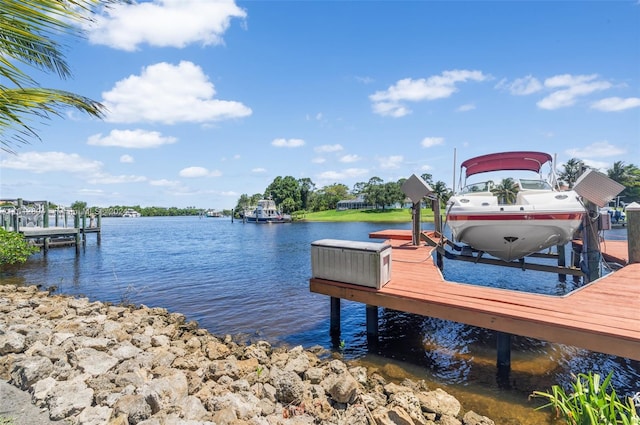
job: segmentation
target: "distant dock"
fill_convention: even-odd
[[[101,240],[101,223],[102,217],[99,211],[95,214],[89,214],[85,211],[79,213],[71,210],[50,209],[48,201],[27,201],[20,199],[13,200],[0,200],[0,226],[6,230],[20,233],[32,244],[39,247],[45,252],[54,247],[69,246],[75,246],[77,253],[86,242],[86,234],[95,234],[98,245]]]
[[[383,238],[391,247],[391,280],[379,289],[312,277],[309,291],[331,297],[331,331],[333,336],[340,333],[340,299],[364,303],[367,308],[367,337],[377,338],[378,307],[443,319],[498,331],[497,366],[510,366],[510,335],[517,335],[584,348],[593,351],[640,361],[640,286],[638,282],[640,263],[627,264],[628,258],[624,253],[627,248],[626,241],[606,241],[602,246],[603,256],[623,263],[623,268],[562,296],[551,296],[489,287],[445,280],[432,258],[434,247],[423,244],[412,246],[411,231],[397,230],[370,233],[371,238]]]

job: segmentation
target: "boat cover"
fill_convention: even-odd
[[[539,172],[543,165],[552,160],[551,155],[542,152],[522,151],[515,151],[511,152],[504,152],[484,155],[469,159],[465,161],[461,164],[461,168],[466,168],[466,177],[480,173],[505,170],[523,170]]]

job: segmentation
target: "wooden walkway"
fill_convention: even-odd
[[[314,278],[310,279],[310,291],[328,296],[421,315],[454,321],[484,328],[578,347],[640,361],[640,271],[640,264],[632,264],[563,296],[542,295],[455,282],[446,281],[432,259],[432,246],[411,246],[411,232],[391,230],[376,233],[369,236],[379,238],[384,237],[392,247],[392,260],[391,281],[379,290],[362,286]],[[605,249],[614,246],[621,251],[615,255],[622,255],[621,244],[608,242],[601,248]]]

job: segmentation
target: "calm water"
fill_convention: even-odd
[[[38,254],[2,281],[56,286],[60,293],[86,296],[93,300],[142,304],[182,313],[216,335],[231,334],[243,341],[265,339],[275,344],[333,347],[329,332],[329,298],[309,292],[311,241],[327,238],[367,241],[369,232],[391,228],[409,229],[411,224],[333,223],[299,223],[279,225],[234,224],[227,218],[156,217],[152,218],[108,218],[103,220],[102,243],[97,245],[95,235],[88,235],[87,244],[78,257],[73,248],[52,249],[47,255]],[[365,310],[364,305],[342,301],[342,339],[345,343],[344,356],[378,368],[390,378],[423,379],[452,393],[462,401],[464,407],[488,416],[500,424],[552,424],[547,413],[535,412],[527,396],[534,390],[545,390],[555,383],[570,384],[572,373],[595,371],[606,375],[612,369],[615,373],[615,387],[619,393],[633,393],[640,390],[640,363],[624,359],[522,337],[513,337],[512,371],[508,379],[498,379],[495,366],[495,337],[493,332],[452,322],[380,309],[380,341],[374,352],[367,348]],[[561,284],[554,274],[446,261],[444,275],[450,280],[549,294],[564,293],[574,287],[571,277]],[[625,239],[626,229],[607,231],[607,239]]]

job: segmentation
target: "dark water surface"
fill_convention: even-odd
[[[103,219],[102,240],[99,246],[94,235],[87,235],[87,243],[78,257],[73,248],[53,248],[47,255],[37,254],[3,281],[57,287],[60,293],[86,296],[93,300],[142,304],[182,313],[216,335],[232,334],[242,341],[265,339],[274,344],[333,347],[329,333],[329,297],[309,292],[311,241],[327,238],[367,241],[369,232],[394,228],[410,229],[412,224],[348,223],[299,223],[276,225],[245,224],[225,218],[169,217]],[[514,337],[512,341],[512,372],[506,380],[496,376],[495,334],[491,331],[447,321],[381,309],[379,313],[379,345],[373,352],[367,348],[365,310],[364,305],[342,301],[340,338],[344,341],[344,357],[375,367],[391,379],[424,379],[434,387],[442,387],[462,401],[464,409],[472,409],[495,420],[497,424],[553,424],[547,412],[533,411],[537,402],[527,399],[532,390],[548,390],[552,384],[570,385],[574,373],[593,371],[606,375],[613,370],[615,374],[614,384],[618,393],[630,394],[640,390],[640,364],[630,360],[523,337]],[[574,287],[570,276],[563,284],[552,274],[445,260],[444,275],[449,280],[502,287],[516,290],[554,294],[566,293]],[[626,229],[607,231],[608,239],[626,239]]]

